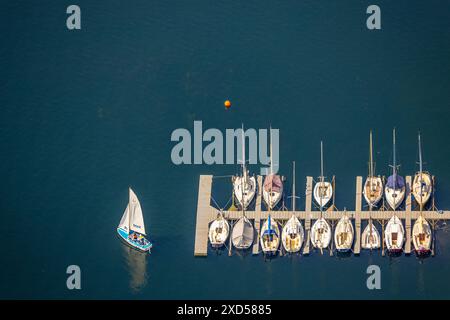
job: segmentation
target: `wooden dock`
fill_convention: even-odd
[[[208,250],[208,231],[209,225],[216,217],[218,210],[211,205],[212,175],[201,175],[199,181],[194,254],[196,256],[207,256]],[[355,255],[360,254],[361,246],[361,225],[362,221],[368,220],[370,216],[375,220],[389,220],[392,216],[395,212],[390,210],[380,211],[373,211],[363,210],[362,203],[362,190],[363,178],[359,175],[356,179],[356,190],[355,211],[347,210],[346,212],[349,217],[353,218],[355,225],[355,239],[353,250]],[[320,211],[312,211],[313,178],[308,176],[306,180],[305,201],[305,211],[294,211],[294,213],[303,223],[305,230],[305,240],[303,246],[303,254],[308,255],[311,249],[310,236],[310,231],[312,222],[320,217]],[[405,224],[406,240],[404,250],[406,255],[411,253],[411,230],[412,221],[417,219],[420,213],[412,210],[411,181],[411,176],[406,176],[406,183],[405,210],[397,210],[395,213]],[[259,254],[259,233],[261,224],[261,220],[267,219],[269,211],[262,211],[262,177],[258,175],[258,191],[255,203],[255,210],[245,212],[247,218],[254,222],[255,230],[255,239],[251,250],[254,255]],[[423,216],[433,224],[438,220],[450,220],[450,211],[423,211]],[[271,211],[272,218],[281,222],[287,220],[292,216],[292,211]],[[345,212],[343,211],[326,211],[326,219],[334,221],[339,220]],[[242,215],[242,211],[223,211],[224,217],[230,220],[238,220]]]

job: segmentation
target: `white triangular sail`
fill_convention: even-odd
[[[136,195],[130,187],[129,192],[129,205],[128,205],[130,209],[130,230],[132,230],[141,234],[145,235],[145,227],[144,222],[143,215],[140,203]]]
[[[129,211],[129,206],[128,204],[121,219],[118,228],[119,228],[123,229],[127,231],[129,230],[129,220],[130,222],[129,216],[130,218]]]

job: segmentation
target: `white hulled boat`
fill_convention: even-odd
[[[299,219],[293,214],[292,214],[291,218],[286,223],[282,230],[282,243],[285,250],[289,253],[294,253],[300,251],[303,242],[304,236],[304,230],[302,225]],[[292,207],[292,211],[296,211],[295,199],[296,201],[295,188],[295,161],[293,164],[293,186]]]
[[[234,224],[231,235],[231,239],[234,247],[238,249],[243,250],[247,249],[253,244],[254,236],[254,228],[252,224],[249,220],[245,215],[245,211],[244,207],[241,207],[242,211],[242,217]],[[243,180],[240,181],[243,183]]]
[[[419,255],[428,255],[431,251],[432,230],[427,220],[421,214],[416,221],[413,226],[412,235],[415,252]]]
[[[280,242],[279,229],[278,223],[272,219],[269,212],[268,219],[264,223],[261,229],[260,243],[262,248],[263,253],[266,255],[273,255],[277,253],[279,246]]]
[[[379,233],[373,222],[372,218],[370,216],[369,221],[362,234],[361,239],[361,245],[363,249],[377,249],[380,247],[381,243],[381,238]]]
[[[431,195],[432,191],[432,181],[431,177],[429,173],[423,170],[422,156],[421,143],[421,137],[419,132],[418,136],[419,158],[419,171],[415,175],[413,181],[412,193],[413,193],[415,199],[419,205],[421,209],[425,206],[429,199]]]
[[[315,185],[313,192],[314,198],[316,202],[320,207],[321,211],[331,200],[333,193],[332,183],[325,181],[323,166],[323,144],[321,140],[321,175],[319,178],[319,180]]]
[[[350,250],[352,246],[354,237],[354,229],[351,221],[345,212],[339,221],[336,226],[334,235],[334,239],[337,251],[342,252],[346,252]]]
[[[245,149],[244,128],[242,125],[242,176],[236,176],[233,181],[233,189],[235,197],[239,205],[245,210],[252,201],[255,196],[256,192],[256,181],[255,177],[249,175],[247,168],[246,170]]]
[[[392,209],[396,210],[398,206],[402,203],[405,196],[405,182],[403,177],[397,174],[396,153],[396,146],[395,131],[394,127],[393,134],[393,163],[392,167],[393,173],[388,179],[385,189],[385,196],[386,200]]]
[[[118,227],[117,228],[117,232],[120,237],[129,245],[134,248],[141,251],[149,251],[152,247],[152,243],[145,238],[146,234],[143,215],[141,206],[139,201],[136,195],[133,190],[129,187],[129,202],[125,210]]]
[[[368,176],[364,185],[363,193],[364,197],[370,208],[375,207],[382,197],[383,193],[383,184],[382,180],[380,176],[375,176],[375,172],[373,160],[373,152],[372,135],[372,131],[370,131],[370,141],[369,164],[369,172]]]
[[[311,242],[314,247],[320,249],[321,251],[325,248],[328,247],[331,240],[332,235],[331,232],[331,228],[328,222],[321,216],[318,220],[316,220],[311,229]]]
[[[223,216],[222,212],[220,212],[215,220],[210,225],[208,237],[212,247],[217,248],[219,248],[223,246],[229,235],[229,231],[230,227],[228,222]]]
[[[405,238],[405,231],[402,223],[400,219],[394,214],[388,222],[386,226],[385,233],[385,241],[388,251],[393,254],[402,252],[403,245]]]

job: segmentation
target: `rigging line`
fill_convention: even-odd
[[[222,178],[230,178],[234,176],[232,175],[223,175],[221,176],[213,176],[213,179]]]

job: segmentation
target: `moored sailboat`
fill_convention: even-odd
[[[422,256],[427,255],[431,252],[431,247],[432,233],[431,228],[427,220],[423,217],[422,212],[414,224],[412,232],[412,236],[413,240],[414,248],[418,256]]]
[[[316,220],[311,229],[311,242],[314,247],[320,249],[321,253],[324,248],[328,247],[331,240],[332,235],[331,232],[331,228],[328,222],[322,216],[317,220]]]
[[[330,182],[325,181],[323,166],[323,143],[321,140],[321,174],[318,182],[316,182],[313,192],[314,198],[316,202],[319,206],[321,210],[329,203],[331,199],[333,194],[333,190],[332,186]]]
[[[381,240],[380,235],[377,229],[373,223],[373,221],[371,217],[370,216],[369,221],[362,234],[361,239],[361,245],[363,249],[377,249],[379,248],[381,243],[380,238]]]
[[[334,239],[337,251],[342,252],[346,252],[350,250],[352,246],[354,237],[354,229],[351,221],[345,212],[339,221],[336,226],[334,235]]]
[[[382,180],[380,176],[375,176],[375,172],[373,160],[373,152],[372,135],[372,131],[370,131],[370,141],[369,164],[369,173],[365,182],[363,192],[364,197],[370,208],[375,207],[382,197],[383,191],[383,184]]]
[[[402,252],[403,245],[405,238],[405,231],[402,223],[400,219],[394,214],[388,222],[386,226],[385,233],[385,240],[386,246],[388,250],[391,254],[396,254]]]
[[[253,244],[254,236],[254,228],[252,224],[246,216],[244,207],[241,207],[242,211],[242,217],[234,224],[231,235],[231,238],[233,245],[236,249],[245,250],[249,248]],[[240,181],[243,183],[243,180]]]
[[[244,132],[244,128],[242,125],[242,175],[234,177],[233,182],[233,187],[234,195],[239,205],[245,210],[252,201],[255,196],[256,192],[256,180],[254,176],[250,176],[248,171],[246,168],[246,161]]]
[[[402,203],[405,196],[405,191],[406,191],[404,178],[397,174],[396,153],[396,132],[394,127],[393,132],[393,165],[391,166],[393,171],[392,175],[388,177],[388,180],[385,189],[385,196],[388,203],[393,210],[396,210],[401,203]]]
[[[285,250],[289,253],[294,253],[300,251],[303,242],[304,236],[304,230],[302,225],[299,219],[293,213],[291,217],[284,226],[282,230],[282,243]],[[295,202],[296,198],[295,191],[295,161],[293,164],[293,186],[292,207],[292,211],[295,211],[296,207]]]
[[[414,175],[413,183],[412,192],[416,201],[419,204],[421,211],[428,201],[431,195],[432,191],[432,182],[431,177],[429,173],[423,170],[422,156],[421,143],[421,136],[419,132],[418,136],[419,158],[419,171]]]
[[[283,194],[283,184],[281,176],[273,173],[272,152],[272,138],[271,134],[272,130],[270,127],[270,139],[271,137],[270,146],[270,173],[265,177],[263,187],[263,198],[269,209],[273,209],[277,205],[281,199]]]
[[[262,248],[263,253],[266,255],[273,255],[277,253],[279,246],[280,240],[278,223],[272,219],[269,212],[268,219],[264,223],[261,229],[260,243]]]
[[[220,212],[215,220],[210,225],[208,237],[212,247],[215,248],[219,248],[223,246],[228,237],[230,227],[228,222],[224,217],[222,213],[223,212]]]
[[[129,187],[129,201],[123,215],[117,228],[117,232],[120,237],[129,245],[134,248],[141,251],[150,251],[152,247],[152,243],[146,238],[146,234],[143,215],[141,206],[139,201],[136,195],[133,190]]]

